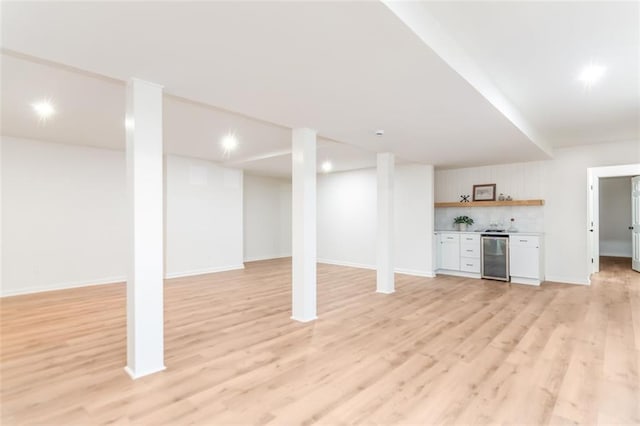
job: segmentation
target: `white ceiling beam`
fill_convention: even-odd
[[[553,154],[553,150],[549,142],[540,135],[514,105],[502,93],[485,73],[465,51],[450,37],[435,18],[429,13],[421,2],[412,2],[385,0],[381,0],[392,12],[455,71],[483,96],[531,141],[551,158]]]

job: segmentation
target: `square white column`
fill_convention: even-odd
[[[308,322],[316,319],[316,177],[316,131],[308,128],[293,129],[292,136],[292,315],[292,319],[302,322]]]
[[[391,153],[379,153],[377,156],[377,292],[387,294],[395,292],[394,277],[394,237],[393,233],[394,223],[394,207],[393,203],[394,197],[394,155]]]
[[[136,79],[131,79],[127,87],[126,148],[128,203],[130,229],[129,254],[129,264],[127,278],[127,364],[125,370],[133,379],[164,370],[163,275],[163,175],[162,86]]]

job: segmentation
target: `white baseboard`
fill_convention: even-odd
[[[7,297],[28,294],[68,289],[91,286],[100,285],[112,284],[124,282],[126,281],[126,276],[116,276],[93,280],[87,280],[63,283],[58,283],[48,286],[28,287],[15,290],[3,291],[0,293],[0,297]]]
[[[324,259],[318,258],[317,261],[319,263],[334,265],[341,266],[351,267],[364,269],[375,270],[377,266],[373,265],[363,264],[358,263],[341,261],[328,259]]]
[[[268,260],[286,258],[288,258],[292,256],[291,254],[281,254],[283,255],[269,256],[255,256],[244,258],[244,262],[250,262]]]
[[[291,315],[290,319],[303,323],[305,323],[313,321],[318,319],[318,317],[316,316],[308,318],[299,318],[292,316]]]
[[[470,278],[478,279],[482,278],[480,273],[475,273],[463,271],[450,270],[446,269],[440,269],[436,271],[437,274],[448,275],[463,277]]]
[[[435,276],[435,274],[431,271],[424,271],[407,269],[399,268],[395,268],[395,273],[414,276],[432,278],[436,277]]]
[[[351,262],[340,261],[322,258],[318,258],[316,262],[320,263],[341,266],[360,268],[363,269],[376,270],[376,265],[363,264]],[[423,277],[427,277],[431,278],[436,277],[434,273],[430,271],[423,271],[408,269],[400,268],[396,268],[393,272],[400,274]]]
[[[118,276],[100,279],[63,283],[59,283],[48,286],[28,287],[15,290],[6,291],[3,289],[0,293],[0,297],[8,297],[36,293],[84,287],[119,283],[126,282],[126,276]],[[165,279],[169,279],[183,277],[213,273],[233,270],[244,269],[244,264],[220,267],[178,272],[165,274]]]
[[[545,282],[547,281],[552,282],[569,284],[584,285],[590,285],[590,281],[587,279],[582,279],[574,277],[551,276],[546,276],[545,278]]]
[[[185,277],[221,272],[235,270],[244,269],[244,264],[237,265],[232,265],[219,267],[199,269],[195,270],[175,272],[165,274],[165,279],[169,279]]]
[[[600,256],[625,257],[632,257],[632,245],[630,237],[629,240],[600,240],[599,246]]]
[[[162,371],[166,370],[166,366],[163,365],[157,369],[146,371],[140,372],[136,372],[131,369],[127,366],[124,367],[125,372],[129,375],[131,379],[135,380],[142,377]]]
[[[535,279],[522,277],[517,277],[511,276],[511,280],[510,282],[514,284],[518,284],[536,286],[540,286],[541,282],[539,279]]]
[[[600,256],[619,257],[627,258],[631,258],[633,253],[624,251],[606,250],[602,250],[601,248],[600,252]]]

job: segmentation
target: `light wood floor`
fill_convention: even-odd
[[[511,423],[526,424],[567,423],[640,424],[640,274],[632,272],[623,259],[603,259],[603,270],[589,287],[546,283],[538,288],[497,282],[446,277],[431,279],[397,275],[397,293],[388,296],[374,293],[375,272],[319,264],[318,320],[304,325],[290,320],[290,260],[248,263],[246,270],[168,281],[166,287],[166,371],[132,382],[125,373],[125,288],[123,284],[92,287],[2,299],[1,397],[3,425],[46,424],[290,424],[432,424]]]

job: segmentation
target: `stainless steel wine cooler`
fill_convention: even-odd
[[[509,237],[506,235],[501,235],[483,234],[481,237],[481,276],[484,278],[505,281],[509,281],[510,277],[509,266]]]

